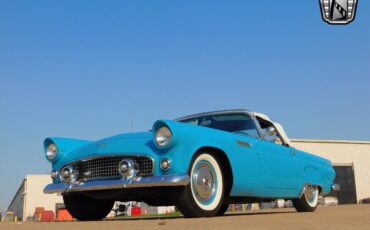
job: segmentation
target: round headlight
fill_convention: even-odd
[[[155,137],[155,141],[156,143],[159,147],[164,147],[168,146],[171,142],[172,136],[171,130],[166,126],[164,126],[160,128],[156,131]]]
[[[57,156],[58,152],[57,146],[53,143],[49,144],[46,150],[46,157],[50,160],[54,159]]]

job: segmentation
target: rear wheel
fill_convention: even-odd
[[[95,220],[100,220],[106,217],[112,209],[114,201],[110,200],[101,200],[95,199],[85,196],[81,194],[69,194],[67,195],[63,195],[64,204],[71,215],[78,220],[82,221]]]
[[[301,198],[296,199],[292,200],[293,205],[298,212],[312,212],[316,210],[318,204],[319,194],[319,190],[318,186],[312,185],[305,185],[303,189],[303,193],[301,197]]]
[[[200,153],[195,156],[190,168],[190,183],[181,190],[177,202],[177,206],[185,217],[208,217],[217,215],[223,205],[224,193],[225,188],[224,185],[224,179],[219,162],[215,157],[207,153]]]

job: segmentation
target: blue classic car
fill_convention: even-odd
[[[298,150],[290,146],[290,142],[281,125],[270,120],[266,115],[246,110],[229,110],[197,114],[174,120],[160,120],[155,122],[151,131],[146,132],[122,134],[97,141],[90,141],[60,138],[47,138],[44,142],[45,156],[52,165],[51,176],[54,182],[45,187],[44,192],[49,194],[54,193],[62,194],[67,209],[77,220],[101,220],[110,212],[115,201],[141,201],[153,206],[176,205],[185,217],[207,217],[224,214],[231,203],[271,201],[279,198],[292,200],[297,211],[302,212],[315,211],[319,197],[327,194],[333,190],[339,189],[338,185],[333,184],[335,173],[329,160]]]

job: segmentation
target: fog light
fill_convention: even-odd
[[[170,167],[170,160],[168,159],[162,159],[160,163],[160,168],[163,170],[168,170]]]

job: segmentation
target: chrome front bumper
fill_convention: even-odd
[[[138,177],[130,179],[107,180],[91,181],[84,182],[66,183],[48,184],[44,189],[44,193],[48,194],[59,193],[72,192],[87,191],[106,190],[113,189],[136,188],[154,187],[175,186],[184,186],[189,184],[189,175],[160,175],[162,176],[142,177]]]

